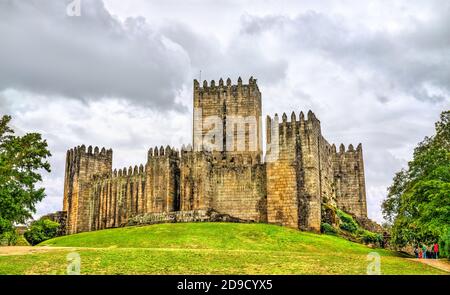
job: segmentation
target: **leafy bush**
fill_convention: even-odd
[[[446,258],[450,259],[450,230],[448,230],[447,235],[445,235],[440,239],[439,244],[439,248],[440,254],[439,252],[440,257],[448,257]]]
[[[322,223],[321,226],[321,232],[325,234],[333,235],[337,235],[337,230],[331,225],[327,223]]]
[[[27,241],[32,245],[36,245],[46,240],[56,237],[60,224],[47,219],[42,219],[32,223],[29,229],[24,234]]]
[[[7,231],[0,234],[0,246],[12,246],[16,245],[16,242],[18,238],[18,235],[16,231],[14,230],[10,230],[12,231]]]
[[[371,232],[366,230],[362,230],[358,232],[358,234],[363,242],[366,244],[374,244],[381,245],[383,239],[381,235],[376,233]]]
[[[15,246],[30,246],[30,244],[25,238],[23,235],[18,235],[17,242],[16,240]]]
[[[348,214],[338,209],[336,212],[341,221],[340,226],[341,229],[347,231],[351,233],[355,233],[357,231],[358,227],[358,225],[354,219]]]

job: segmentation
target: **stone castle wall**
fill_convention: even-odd
[[[362,218],[367,216],[363,161],[361,144],[355,150],[351,144],[346,152],[341,144],[339,152],[323,137],[319,121],[310,110],[306,119],[302,111],[298,118],[293,112],[289,121],[285,113],[279,121],[278,115],[267,118],[266,135],[266,156],[262,159],[261,95],[255,79],[251,78],[245,86],[240,78],[236,86],[228,79],[225,86],[221,78],[218,85],[213,80],[209,85],[205,82],[202,87],[194,80],[194,104],[193,145],[183,146],[180,151],[170,147],[150,148],[147,163],[143,165],[112,171],[112,150],[108,150],[82,146],[67,152],[63,210],[67,213],[67,234],[128,225],[131,220],[165,220],[174,216],[184,220],[185,212],[214,212],[227,216],[225,220],[235,220],[251,222],[266,222],[306,230],[319,231],[321,223],[321,209],[324,204],[331,204]],[[209,150],[213,146],[220,146],[219,150]],[[216,125],[220,126],[219,131],[212,128]],[[229,119],[241,118],[235,121]]]
[[[211,202],[210,197],[212,194],[211,181],[210,181],[212,173],[212,156],[208,153],[204,153],[192,152],[190,146],[188,151],[183,147],[181,152],[180,175],[180,210],[184,211],[197,210],[205,210],[209,207]]]
[[[244,162],[241,156],[235,156],[220,162],[213,165],[212,174],[210,179],[212,190],[210,208],[213,208],[219,212],[225,213],[240,219],[262,222],[267,222],[267,214],[266,210],[267,206],[266,181],[266,175],[265,166],[258,162],[252,163],[251,158]]]
[[[215,210],[229,214],[237,218],[256,221],[266,221],[266,195],[265,172],[265,165],[261,164],[258,157],[254,159],[249,155],[246,159],[239,155],[229,157],[224,159],[215,157],[211,154],[200,153],[188,151],[182,151],[181,162],[181,182],[180,186],[181,190],[181,210],[205,210],[209,208],[214,208]]]
[[[89,184],[91,193],[90,196],[91,207],[90,212],[90,230],[95,230],[114,227],[117,227],[127,222],[130,217],[140,213],[146,212],[145,193],[146,174],[142,165],[139,167],[117,170],[111,174],[103,175],[99,175],[93,178]]]

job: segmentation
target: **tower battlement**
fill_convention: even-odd
[[[236,98],[248,98],[252,96],[250,94],[256,91],[259,92],[259,89],[257,84],[257,80],[252,77],[251,76],[247,84],[243,84],[241,76],[239,77],[236,84],[232,84],[231,78],[227,78],[225,85],[224,81],[221,77],[216,85],[215,80],[211,80],[209,84],[205,79],[201,85],[195,78],[193,83],[194,87],[194,93],[201,94],[221,94],[225,93],[229,96]],[[202,97],[201,95],[199,99],[205,98],[209,98],[208,96]]]
[[[293,110],[289,118],[286,113],[283,113],[281,117],[281,122],[277,113],[273,117],[269,116],[266,117],[266,143],[270,144],[272,140],[272,137],[275,131],[280,136],[281,142],[286,142],[286,140],[294,140],[296,136],[300,136],[300,132],[307,132],[313,130],[316,132],[320,133],[320,122],[312,111],[308,111],[306,120],[304,114],[301,110],[297,119],[297,116]],[[278,126],[278,129],[273,129]]]
[[[148,152],[148,160],[149,160],[153,158],[164,158],[162,157],[169,158],[179,158],[180,154],[180,152],[176,149],[169,146],[164,147],[162,146],[160,147],[150,148]]]
[[[67,151],[67,156],[66,161],[68,164],[82,157],[87,157],[98,160],[103,160],[107,161],[112,160],[113,153],[112,149],[105,150],[107,149],[103,148],[100,151],[100,147],[95,147],[89,146],[87,149],[85,145],[81,145],[71,149]]]

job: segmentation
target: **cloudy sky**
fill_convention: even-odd
[[[446,1],[316,1],[228,0],[208,1],[80,0],[80,17],[77,9],[67,11],[70,0],[0,0],[0,115],[9,114],[13,116],[13,126],[20,133],[39,131],[48,141],[52,154],[52,173],[45,175],[43,185],[47,190],[47,198],[38,205],[38,215],[62,209],[65,151],[79,144],[103,146],[114,149],[114,168],[144,163],[148,147],[162,144],[180,146],[191,141],[192,79],[201,77],[208,80],[230,77],[235,82],[240,75],[245,81],[251,76],[256,77],[263,96],[263,115],[312,109],[322,124],[322,132],[329,142],[348,145],[362,143],[364,152],[369,216],[378,221],[382,220],[380,204],[395,172],[405,166],[411,157],[413,148],[424,136],[432,134],[441,111],[450,108],[450,3]]]

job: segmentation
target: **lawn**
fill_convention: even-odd
[[[381,256],[381,274],[445,274],[445,272],[417,262],[409,260],[396,252],[379,249],[374,249],[333,236],[308,233],[268,224],[204,223],[179,223],[114,229],[85,233],[57,238],[45,242],[38,246],[49,246],[47,250],[25,255],[0,256],[0,274],[65,274],[67,266],[67,253],[76,252],[81,256],[81,274],[88,274],[365,274],[368,264],[367,255],[373,251]]]

